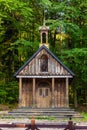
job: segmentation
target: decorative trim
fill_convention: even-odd
[[[73,76],[23,76],[18,75],[18,76],[15,77],[19,78],[73,78]]]

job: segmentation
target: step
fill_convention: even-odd
[[[7,116],[6,114],[1,117],[4,118],[5,117],[6,118],[10,117],[8,118],[12,117],[17,118],[27,118],[25,117],[29,118],[33,116],[36,117],[48,117],[63,118],[72,116],[75,117],[80,117],[79,113],[74,111],[74,109],[66,108],[45,108],[47,109],[41,108],[32,108],[34,109],[30,108],[26,107],[28,108],[18,108],[9,112],[8,112]]]
[[[18,111],[22,110],[23,111],[27,110],[32,111],[32,110],[41,111],[39,110],[45,111],[50,110],[48,111],[53,110],[61,110],[61,111],[65,110],[69,111],[67,110],[73,110],[75,109],[67,108],[33,108],[25,107],[21,107],[13,110],[18,110]]]
[[[31,112],[27,111],[12,111],[8,113],[26,113],[24,114],[31,113],[75,113],[75,111],[29,111]]]
[[[43,119],[51,117],[54,118],[69,118],[71,115],[70,116],[68,115],[69,116],[65,115],[60,115],[50,116],[44,115],[46,116],[36,115],[38,116],[34,115],[35,118],[45,118]],[[28,116],[24,115],[5,115],[1,117],[4,118],[30,118],[31,120],[32,115],[30,116],[26,115]],[[77,118],[84,118],[82,116],[78,115],[74,116],[76,115],[72,116],[72,117]]]
[[[16,109],[11,112],[22,112],[20,111],[25,112],[43,112],[41,111],[45,112],[49,112],[47,111],[51,112],[54,111],[55,112],[59,112],[57,111],[62,112],[64,111],[67,112],[69,111],[72,112],[75,110],[73,109],[61,109],[63,108],[59,109],[55,108],[57,109],[53,108],[55,109],[28,109],[30,108],[24,109],[26,108],[22,109],[24,108],[18,108],[20,109]]]

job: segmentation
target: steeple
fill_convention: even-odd
[[[45,21],[45,11],[44,14],[43,26],[39,27],[40,35],[40,42],[39,46],[40,48],[43,44],[44,45],[48,48],[49,48],[48,38],[48,34],[49,28],[50,27],[46,26]]]

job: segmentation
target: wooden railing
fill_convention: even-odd
[[[31,123],[26,124],[24,123],[19,123],[5,124],[0,124],[0,130],[4,130],[4,128],[13,128],[11,129],[16,128],[24,128],[26,130],[40,130],[42,128],[50,128],[50,129],[51,130],[51,128],[60,128],[63,130],[87,130],[87,126],[76,126],[71,119],[69,120],[68,125],[64,124],[48,123],[50,124],[42,123],[37,123],[36,125],[35,120],[33,117],[31,120]]]

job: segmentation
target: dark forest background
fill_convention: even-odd
[[[75,73],[75,76],[70,87],[70,105],[74,105],[76,107],[80,105],[87,105],[87,0],[15,0],[0,0],[0,104],[5,104],[5,105],[18,103],[18,83],[17,79],[15,79],[14,74],[36,51],[39,47],[40,39],[39,30],[39,26],[42,26],[44,17],[45,15],[45,19],[46,25],[50,27],[49,36],[50,50],[66,65]]]

